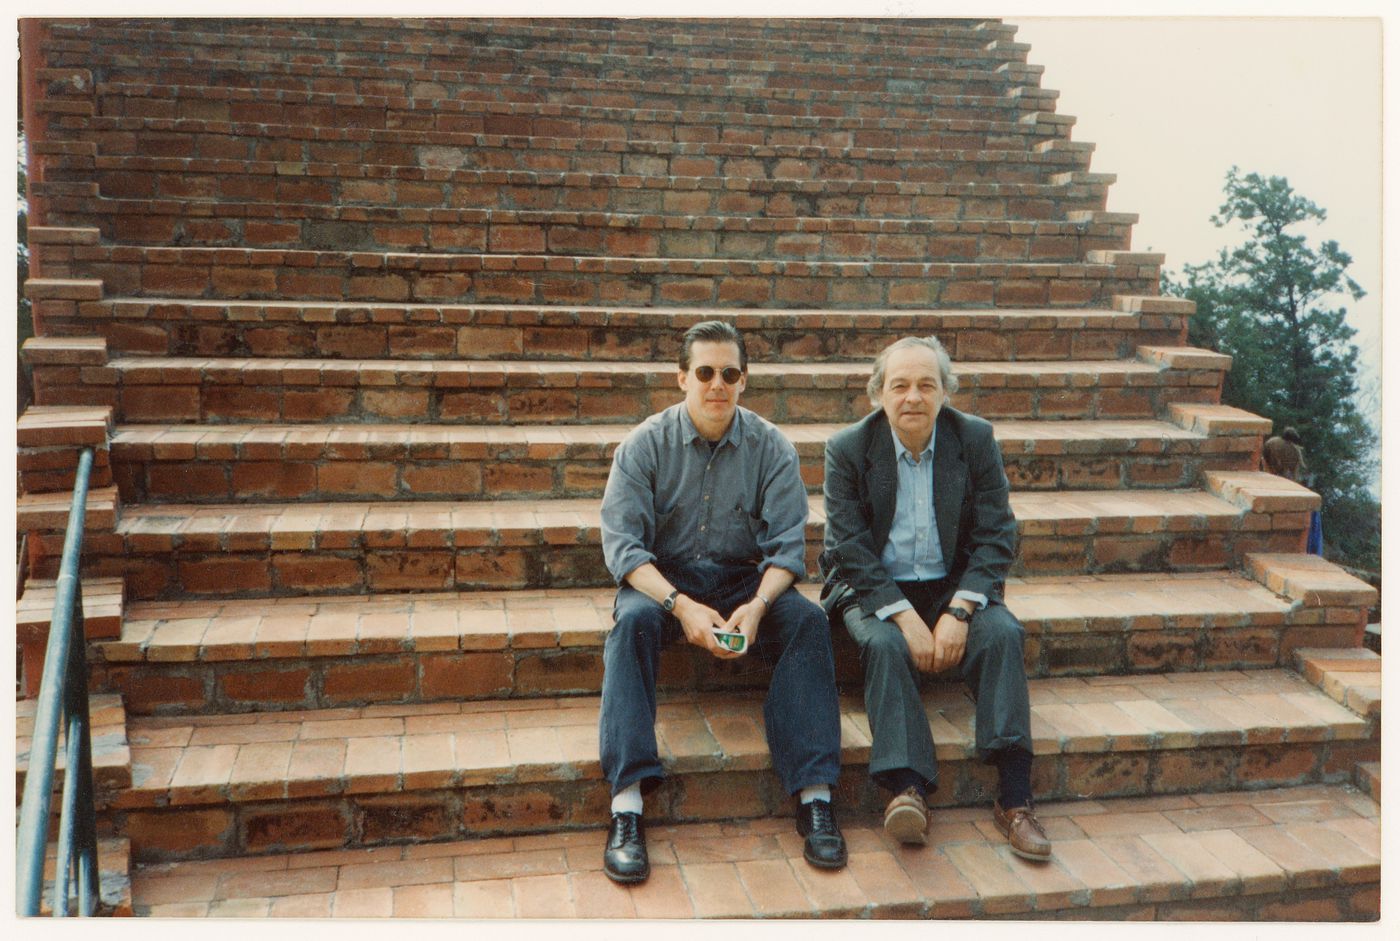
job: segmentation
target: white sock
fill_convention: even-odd
[[[822,785],[803,788],[799,793],[800,803],[806,804],[818,799],[830,802],[830,786]]]
[[[635,782],[613,796],[611,806],[611,813],[626,813],[643,814],[643,800],[640,788],[640,782]]]

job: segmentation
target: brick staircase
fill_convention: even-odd
[[[136,867],[112,878],[108,908],[148,915],[510,917],[1034,917],[1373,920],[1379,908],[1378,684],[1360,646],[1373,589],[1301,549],[1314,493],[1256,470],[1266,421],[1218,402],[1229,357],[1184,346],[1190,303],[1156,295],[1161,256],[1130,251],[1131,214],[1104,211],[1111,175],[1095,172],[1011,26],[995,21],[401,20],[206,21],[43,21],[25,33],[31,155],[35,405],[19,419],[20,523],[30,553],[19,635],[32,696],[78,449],[97,448],[83,570],[94,689],[100,697],[99,811],[115,857]],[[989,822],[990,773],[972,758],[971,706],[960,686],[930,681],[926,700],[944,774],[931,847],[913,853],[884,841],[865,771],[870,738],[856,684],[843,696],[841,808],[853,856],[841,874],[806,868],[757,722],[764,669],[672,649],[664,656],[659,737],[672,776],[655,797],[652,880],[625,890],[600,873],[607,796],[597,762],[598,689],[612,594],[599,550],[599,500],[613,449],[634,422],[677,400],[673,363],[681,331],[716,316],[745,330],[753,362],[745,404],[776,421],[797,446],[811,498],[809,564],[822,543],[822,445],[831,432],[865,413],[868,360],[893,338],[934,332],[949,346],[962,387],[952,404],[995,420],[1021,535],[1007,602],[1027,626],[1038,794],[1057,854],[1047,867],[1013,857]],[[838,674],[851,683],[854,651],[837,636]],[[21,709],[20,776],[29,751]]]

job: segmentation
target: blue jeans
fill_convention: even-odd
[[[760,623],[753,647],[746,656],[758,656],[774,666],[764,707],[765,732],[772,762],[785,791],[790,794],[809,786],[835,784],[839,771],[840,728],[830,631],[824,611],[791,588],[775,599]],[[664,776],[655,737],[656,679],[662,646],[684,638],[679,621],[642,593],[624,584],[615,598],[614,625],[605,642],[600,725],[600,762],[614,795],[639,780],[645,792],[654,789]],[[698,563],[683,568],[658,566],[675,588],[727,618],[735,608],[753,598],[762,577],[753,566]]]

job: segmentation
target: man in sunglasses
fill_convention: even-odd
[[[774,666],[764,708],[765,731],[773,765],[785,791],[798,797],[797,830],[804,838],[804,857],[814,866],[836,870],[846,864],[846,847],[831,810],[830,789],[839,773],[839,719],[830,636],[824,612],[790,587],[805,573],[805,527],[809,509],[795,448],[772,424],[737,404],[746,384],[747,358],[743,337],[730,323],[711,321],[695,325],[683,335],[677,379],[685,400],[643,421],[617,448],[603,499],[601,525],[605,563],[619,584],[613,626],[605,643],[599,757],[613,796],[611,824],[604,857],[605,874],[619,883],[641,882],[650,874],[642,822],[643,799],[664,777],[655,736],[656,684],[661,646],[681,638],[722,660],[746,656],[750,646]]]
[[[867,390],[874,412],[833,436],[826,445],[824,490],[826,514],[823,605],[859,646],[865,681],[865,702],[872,738],[869,771],[874,782],[892,794],[885,812],[885,832],[901,843],[924,844],[928,821],[926,798],[938,781],[933,742],[917,674],[956,669],[976,700],[975,745],[980,758],[998,768],[999,790],[992,817],[1016,854],[1035,861],[1049,859],[1052,844],[1034,814],[1031,798],[1031,736],[1027,682],[1023,660],[1024,628],[1003,603],[1004,582],[1014,556],[1017,532],[1000,451],[989,423],[944,404],[957,387],[947,352],[935,337],[896,340],[876,357]]]

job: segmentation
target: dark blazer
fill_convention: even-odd
[[[827,520],[820,568],[825,583],[821,599],[829,612],[854,600],[868,615],[904,597],[879,560],[892,528],[897,492],[896,452],[888,420],[881,409],[837,433],[826,443],[824,495]],[[1003,601],[1004,582],[1015,554],[1018,530],[1009,503],[1009,485],[990,422],[944,406],[935,422],[933,502],[937,531],[950,577],[959,589],[985,594],[990,601]]]

